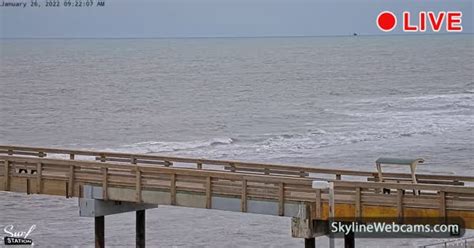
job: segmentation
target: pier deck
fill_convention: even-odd
[[[388,217],[402,221],[410,217],[436,217],[448,219],[454,217],[458,217],[464,220],[466,228],[474,228],[474,188],[466,185],[474,182],[474,177],[466,176],[417,174],[418,184],[406,182],[412,178],[411,174],[395,173],[384,173],[384,177],[401,179],[402,183],[376,182],[377,172],[331,169],[306,166],[268,164],[138,154],[16,146],[0,146],[0,161],[3,165],[0,169],[0,190],[33,194],[59,195],[68,197],[89,198],[104,201],[117,201],[144,204],[171,205],[295,217],[304,209],[309,213],[306,217],[310,220],[324,220],[328,218],[328,190],[312,189],[312,182],[318,180],[334,182],[335,192],[335,218]],[[308,239],[313,237],[301,237]]]

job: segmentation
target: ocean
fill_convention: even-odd
[[[426,161],[416,172],[468,175],[474,176],[473,154],[474,98],[474,35],[401,35],[389,36],[267,38],[120,39],[0,39],[0,143],[21,145],[74,148],[266,162],[301,164],[321,167],[364,170],[375,170],[374,161],[381,156],[406,157],[423,157]],[[291,238],[289,218],[162,206],[147,212],[147,244],[154,247],[303,247],[302,240]],[[93,246],[93,219],[78,217],[77,200],[0,192],[0,227],[11,224],[21,227],[37,226],[31,237],[38,246]],[[134,214],[125,214],[106,217],[106,244],[113,246],[130,246],[134,244]],[[373,247],[402,247],[430,243],[427,239],[397,240],[358,239],[355,243]],[[318,240],[316,245],[324,247],[328,242]],[[390,168],[394,171],[404,171],[408,168]]]

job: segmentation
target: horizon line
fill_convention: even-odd
[[[378,34],[363,34],[355,32],[351,34],[320,35],[289,35],[247,36],[142,36],[144,37],[136,36],[125,37],[115,36],[117,37],[112,36],[96,37],[92,36],[84,37],[60,37],[62,36],[54,37],[0,37],[0,40],[21,39],[227,39],[244,38],[242,39],[251,38],[308,38],[341,37],[347,37],[370,36],[421,36],[444,35],[473,35],[474,32],[468,33],[469,32],[453,33],[446,32],[440,33],[398,33],[388,34],[384,33]]]

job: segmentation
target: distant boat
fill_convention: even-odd
[[[358,34],[357,33],[353,33],[353,36],[358,36]]]

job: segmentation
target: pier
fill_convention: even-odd
[[[463,219],[466,228],[474,229],[474,187],[469,186],[474,180],[473,176],[427,174],[399,173],[384,173],[381,181],[381,171],[367,171],[332,169],[309,166],[268,164],[221,160],[96,151],[0,145],[0,190],[30,194],[40,194],[79,198],[79,211],[81,216],[95,218],[95,247],[104,247],[104,225],[107,215],[132,211],[136,211],[136,247],[145,247],[145,226],[146,210],[161,205],[169,205],[292,217],[291,231],[292,237],[305,239],[305,247],[315,247],[317,237],[328,233],[319,229],[318,223],[328,219],[331,199],[334,203],[334,219],[356,219],[378,217],[393,218],[400,222],[408,221],[412,217],[437,217],[447,221],[451,218]],[[334,187],[333,195],[326,189],[313,188],[313,181],[331,182]],[[354,234],[345,236],[346,247],[355,247]]]

